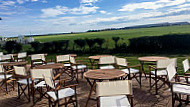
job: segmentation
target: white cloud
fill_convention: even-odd
[[[0,12],[0,15],[11,15],[17,13],[15,12]]]
[[[91,5],[92,7],[93,3],[94,3],[98,1],[99,0],[81,0],[81,3],[85,5]]]
[[[95,13],[96,11],[99,7],[93,6],[91,7],[81,6],[77,8],[70,8],[63,6],[57,6],[54,8],[49,8],[40,10],[43,12],[42,17],[55,17],[59,15],[62,15],[67,13],[74,14],[84,14]]]
[[[100,13],[105,14],[108,12],[101,10],[103,11],[99,11]]]
[[[16,3],[13,1],[3,1],[2,0],[1,5],[6,6],[12,6]]]
[[[159,1],[151,2],[145,2],[137,3],[127,4],[125,5],[120,9],[117,11],[133,11],[137,9],[155,9],[153,10],[157,9],[169,6],[173,6],[182,4],[186,2],[186,0],[157,0]]]

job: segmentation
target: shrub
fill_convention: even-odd
[[[35,41],[36,42],[32,42],[31,45],[34,50],[35,53],[41,52],[43,48],[43,44],[39,42]]]
[[[105,41],[105,39],[98,38],[93,40],[98,44],[101,49],[102,47],[102,46]]]
[[[112,37],[112,39],[115,43],[115,48],[119,47],[118,46],[118,42],[120,39],[120,37]]]
[[[86,43],[87,42],[83,39],[77,39],[73,41],[75,42],[74,43],[78,45],[82,50],[84,50]]]
[[[22,49],[22,45],[18,43],[15,41],[7,41],[4,47],[5,50],[9,53],[17,53],[21,51]]]

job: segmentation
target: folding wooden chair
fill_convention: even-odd
[[[44,77],[47,87],[48,92],[47,93],[49,97],[49,106],[53,105],[54,106],[58,105],[58,107],[62,105],[66,105],[64,106],[67,107],[68,104],[73,103],[74,106],[77,107],[78,107],[77,99],[77,95],[76,88],[77,84],[72,85],[68,86],[65,86],[65,79],[63,83],[60,79],[60,81],[59,84],[55,84],[54,79],[50,76],[44,75]],[[64,103],[60,104],[60,100],[61,100],[64,99],[65,101]],[[73,87],[74,89],[71,88]]]
[[[98,101],[97,99],[97,106],[100,107],[133,107],[133,96],[132,85],[132,81],[130,80],[119,80],[117,81],[101,82],[97,82],[97,87],[96,89],[97,93],[96,93]]]
[[[184,83],[185,82],[180,82],[179,76],[180,77],[181,76],[175,75],[177,74],[175,66],[176,65],[172,63],[168,65],[167,68],[168,76],[168,80],[170,84],[172,95],[172,107],[174,107],[175,103],[176,100],[180,102],[180,103],[181,104],[177,105],[181,107],[183,101],[184,102],[187,104],[190,102],[189,100],[190,90],[190,84]],[[182,98],[182,94],[183,95],[187,96],[187,98],[186,99]]]
[[[14,74],[15,73],[14,77],[17,79],[18,89],[18,98],[19,100],[21,96],[24,95],[27,99],[30,103],[30,95],[31,93],[30,88],[31,90],[30,86],[32,83],[31,79],[27,72],[26,73],[26,68],[24,67],[18,66],[14,66],[14,72],[15,70]],[[25,93],[26,89],[28,93],[28,94]]]
[[[149,79],[150,91],[155,85],[155,90],[156,94],[158,94],[158,90],[164,86],[166,82],[167,77],[167,73],[166,69],[167,67],[170,63],[174,63],[177,70],[177,58],[171,58],[173,59],[159,60],[157,61],[156,66],[157,67],[155,67],[151,65],[149,65]],[[164,83],[162,84],[158,87],[158,82],[161,81]],[[152,78],[154,81],[154,82],[152,85],[151,80]],[[153,69],[154,71],[151,70]]]
[[[141,80],[142,74],[141,65],[139,64],[140,65],[129,66],[127,60],[124,58],[116,58],[116,63],[119,69],[121,68],[125,68],[126,69],[121,69],[121,71],[123,71],[128,75],[124,78],[125,80],[128,76],[129,81],[130,80],[134,78],[136,79],[140,86],[141,88]],[[138,78],[139,76],[139,80]],[[138,69],[135,69],[136,68]]]
[[[81,72],[81,77],[83,78],[84,71],[85,73],[88,69],[88,65],[87,67],[88,63],[87,62],[79,61],[76,62],[75,58],[74,57],[70,57],[70,62],[72,66],[72,70],[76,72],[76,79],[78,83],[78,74],[80,70]]]
[[[70,59],[70,55],[60,55],[56,56],[56,62],[59,63],[64,63],[64,66],[67,67],[71,67]]]
[[[116,63],[115,56],[104,56],[106,57],[102,57],[99,59],[98,66],[99,69],[115,69],[116,65]]]
[[[9,55],[1,55],[0,58],[0,63],[4,63],[13,61],[13,59],[14,59],[12,54],[7,54]]]
[[[40,65],[47,64],[45,57],[45,54],[34,54],[32,55],[31,56],[31,67],[33,67],[37,65]]]
[[[11,78],[14,76],[12,74],[14,70],[12,70],[6,71],[3,66],[3,65],[0,64],[0,90],[1,90],[7,94],[8,94],[8,85],[12,87],[14,91],[14,83],[15,79]],[[4,87],[3,86],[5,86],[5,90]]]
[[[17,62],[24,61],[26,61],[27,56],[27,52],[21,52],[23,53],[18,53]]]

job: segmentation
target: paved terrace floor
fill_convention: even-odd
[[[159,95],[155,95],[153,89],[150,93],[149,89],[148,80],[143,77],[142,82],[142,86],[141,90],[135,79],[133,81],[134,102],[134,106],[137,107],[171,107],[171,103],[172,99],[171,98],[171,94],[168,87],[166,86],[160,89],[162,90],[159,91]],[[0,91],[0,107],[48,107],[48,100],[44,98],[41,101],[34,105],[32,103],[28,103],[26,99],[21,97],[21,99],[17,99],[17,89],[16,87],[15,91],[10,91],[8,95],[6,95]],[[86,80],[81,78],[79,78],[79,86],[77,87],[78,95],[78,99],[79,107],[84,107],[89,93],[90,87]],[[96,101],[90,100],[89,105],[89,107],[96,107]],[[183,104],[182,107],[190,107],[190,105],[187,105]],[[176,106],[179,104],[177,101],[175,106]],[[72,105],[69,105],[69,107],[72,107]]]

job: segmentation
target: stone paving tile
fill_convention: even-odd
[[[143,78],[142,84],[142,88],[141,89],[135,79],[134,81],[133,79],[134,102],[134,106],[137,107],[171,107],[171,94],[168,87],[166,86],[160,89],[162,90],[159,91],[159,95],[154,95],[155,92],[153,88],[152,91],[149,91],[149,84],[148,79]],[[14,91],[10,91],[8,95],[5,95],[1,90],[0,93],[0,107],[48,107],[48,101],[47,99],[43,99],[34,105],[33,106],[32,102],[28,103],[26,99],[23,96],[21,99],[17,99],[17,87]],[[77,88],[78,95],[78,99],[79,107],[84,107],[89,93],[90,87],[85,79],[81,79],[81,77],[79,81],[79,85]],[[89,107],[96,107],[96,101],[90,100],[89,105]],[[183,104],[182,107],[190,107],[190,105],[187,105]],[[178,102],[176,102],[176,107],[178,104]],[[69,107],[72,107],[72,105],[69,105]]]

